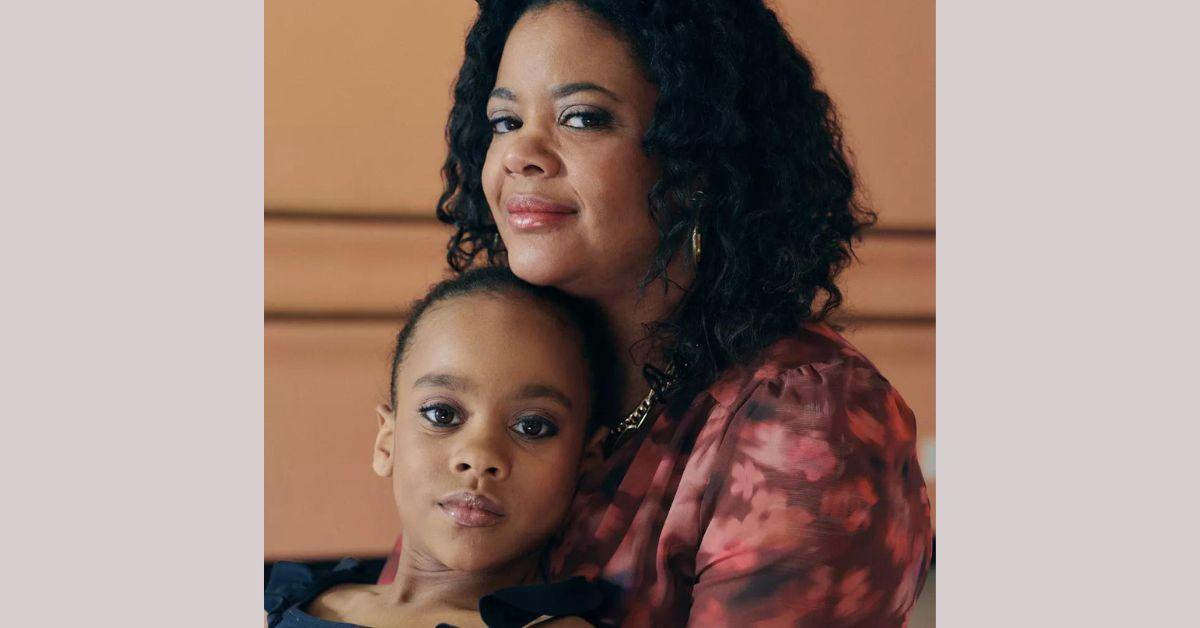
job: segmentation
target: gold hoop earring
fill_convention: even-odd
[[[701,236],[698,229],[698,224],[692,228],[691,240],[693,256],[693,264],[698,264],[701,254]]]
[[[691,234],[691,240],[693,256],[693,264],[697,266],[701,255],[701,236],[699,230],[699,215],[704,198],[704,191],[696,191],[692,197],[692,201],[697,218]]]

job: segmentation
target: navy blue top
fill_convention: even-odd
[[[265,592],[265,609],[268,614],[268,625],[272,628],[348,628],[356,625],[321,619],[308,614],[304,609],[321,593],[335,586],[348,583],[371,584],[377,581],[383,564],[365,564],[353,558],[345,558],[331,569],[314,569],[302,563],[280,562],[274,565]],[[488,628],[518,628],[543,615],[555,617],[576,616],[585,618],[602,604],[603,596],[599,587],[578,576],[561,582],[505,588],[483,597],[479,603],[481,617]],[[455,628],[447,624],[438,624],[437,628]]]

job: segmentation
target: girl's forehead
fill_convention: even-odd
[[[561,318],[561,314],[540,299],[528,295],[510,291],[482,291],[473,293],[448,297],[429,306],[414,330],[414,335],[422,333],[423,327],[445,332],[447,327],[463,332],[484,328],[493,331],[500,330],[504,331],[521,330],[527,322],[557,322],[556,328],[568,329],[569,325]]]
[[[580,334],[564,321],[559,314],[538,299],[517,294],[478,293],[445,299],[427,309],[414,329],[400,371],[400,379],[410,381],[434,371],[453,371],[486,383],[526,380],[553,381],[581,392],[587,387],[587,370],[583,360]]]

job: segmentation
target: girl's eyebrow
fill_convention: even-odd
[[[551,90],[551,94],[556,100],[583,91],[594,91],[605,95],[619,103],[624,101],[616,93],[600,85],[590,82],[573,82],[556,86]],[[513,91],[504,87],[497,87],[490,92],[489,99],[497,99],[516,102],[517,98]]]
[[[446,373],[434,373],[424,375],[415,380],[413,384],[413,388],[427,387],[434,388],[447,388],[458,391],[466,391],[473,387],[470,381],[466,378],[457,375]]]
[[[558,401],[568,409],[573,409],[573,405],[569,397],[555,387],[544,384],[532,383],[525,385],[521,388],[517,398],[524,400],[538,398],[548,398]]]

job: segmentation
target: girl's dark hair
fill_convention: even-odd
[[[531,307],[545,307],[578,333],[581,343],[580,350],[588,368],[592,410],[588,425],[588,434],[612,421],[619,379],[616,375],[616,362],[613,351],[613,341],[607,325],[598,309],[588,301],[569,295],[555,288],[534,285],[517,278],[507,267],[487,267],[467,271],[434,285],[424,297],[414,303],[407,321],[398,333],[392,355],[391,366],[390,403],[395,409],[397,397],[397,375],[411,337],[423,314],[433,305],[457,297],[478,294],[526,297]]]
[[[454,87],[454,101],[447,125],[449,153],[443,167],[444,189],[437,206],[438,219],[457,228],[448,244],[449,265],[461,273],[483,253],[488,264],[505,264],[504,251],[481,187],[481,171],[492,135],[485,108],[508,33],[523,12],[559,1],[570,2],[605,21],[626,41],[659,93],[653,117],[643,140],[644,150],[662,163],[662,174],[648,195],[650,213],[661,234],[654,261],[636,289],[644,289],[659,278],[667,286],[666,267],[679,252],[690,257],[689,237],[695,227],[702,236],[702,251],[692,286],[669,319],[651,326],[647,338],[672,349],[670,357],[685,367],[681,390],[690,391],[708,385],[727,364],[745,362],[775,340],[797,330],[802,321],[825,319],[843,300],[834,278],[852,259],[852,243],[876,218],[856,197],[856,182],[833,103],[816,84],[812,65],[791,40],[774,13],[759,0],[480,0],[479,16],[467,36],[465,58]]]

